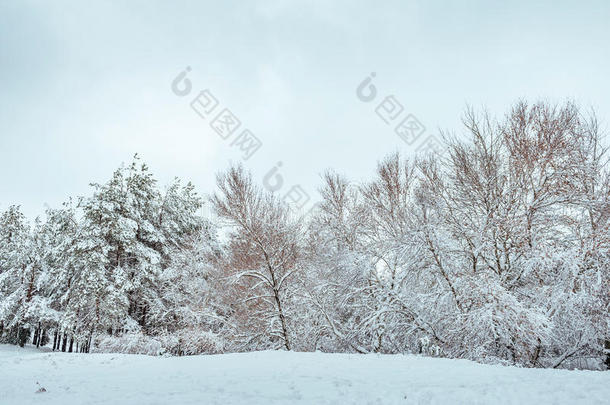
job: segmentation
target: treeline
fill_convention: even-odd
[[[30,225],[15,206],[0,216],[0,327],[3,341],[18,344],[52,345],[54,350],[189,354],[275,349],[338,352],[413,353],[533,367],[574,367],[600,369],[610,366],[610,185],[606,151],[594,117],[584,116],[574,104],[559,105],[518,103],[501,121],[468,110],[464,118],[466,136],[453,138],[445,134],[446,154],[408,160],[394,153],[381,161],[372,180],[354,185],[344,175],[326,171],[318,208],[302,218],[274,194],[263,191],[242,167],[233,167],[217,176],[218,191],[206,202],[196,194],[192,185],[175,181],[161,192],[149,170],[136,158],[130,166],[118,169],[107,183],[93,185],[93,195],[67,203]],[[203,204],[209,202],[217,217],[212,222],[198,215]]]

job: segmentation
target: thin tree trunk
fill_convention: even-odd
[[[44,331],[41,329],[39,329],[39,331],[38,338],[36,343],[36,347],[39,348],[43,339]]]
[[[274,296],[278,309],[279,316],[280,320],[286,348],[289,352],[291,350],[286,323],[283,311],[281,304],[281,301],[279,296],[279,292],[274,290]]]
[[[605,360],[606,365],[606,369],[610,370],[610,340],[606,340],[604,343],[604,347],[606,348],[606,362]]]
[[[62,352],[65,352],[66,351],[67,341],[67,336],[64,332],[62,346]]]
[[[49,338],[48,329],[43,329],[43,331],[41,339],[41,346],[45,346],[49,343],[50,339]]]

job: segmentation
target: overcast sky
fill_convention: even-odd
[[[330,166],[358,181],[371,175],[378,159],[398,149],[409,155],[440,128],[460,132],[460,117],[467,103],[502,116],[516,99],[575,100],[586,108],[594,107],[605,129],[610,119],[610,7],[608,2],[524,2],[330,1],[207,1],[179,2],[133,1],[0,1],[0,209],[19,203],[29,217],[42,213],[45,205],[59,206],[67,197],[88,194],[90,182],[106,181],[114,169],[138,152],[163,185],[175,176],[194,181],[201,193],[214,191],[214,173],[241,159],[242,153],[231,142],[245,127],[262,141],[262,147],[244,163],[261,183],[264,175],[281,160],[282,194],[298,183],[315,200],[321,172]],[[409,146],[374,112],[377,105],[390,94],[405,107],[403,115],[412,114],[427,128],[425,134]],[[209,124],[192,110],[190,102],[205,88],[220,102],[214,114],[228,107],[241,122],[240,130],[224,141]],[[373,71],[377,98],[368,104],[356,97],[356,88]],[[188,66],[192,92],[178,97],[171,89],[173,79]]]

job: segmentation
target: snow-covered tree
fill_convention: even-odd
[[[298,273],[301,269],[301,240],[303,233],[300,223],[292,218],[289,207],[282,203],[274,194],[264,192],[258,187],[254,185],[251,178],[242,167],[234,167],[218,176],[217,181],[219,191],[211,200],[218,216],[227,222],[231,229],[226,249],[226,259],[224,265],[226,269],[227,283],[232,283],[230,296],[234,301],[234,312],[231,318],[239,333],[243,338],[244,348],[283,348],[290,350],[294,336],[292,330],[292,309],[291,302],[295,294],[294,288]]]
[[[40,221],[36,219],[34,228],[30,230],[25,218],[18,207],[12,206],[0,216],[0,280],[0,321],[9,341],[23,346],[31,332],[39,327],[39,322],[45,318],[48,312],[48,299],[44,296],[45,272],[44,256],[46,247]]]
[[[132,164],[118,168],[107,182],[93,185],[92,194],[46,212],[46,218],[29,223],[15,205],[0,214],[0,337],[3,342],[43,345],[52,340],[54,350],[86,352],[92,350],[155,354],[164,352],[178,355],[264,349],[319,350],[334,352],[418,353],[534,367],[599,368],[610,365],[610,167],[595,116],[586,116],[572,103],[557,106],[518,102],[502,120],[468,111],[464,117],[465,137],[444,136],[448,152],[443,156],[421,156],[410,161],[395,153],[381,160],[372,179],[356,184],[330,170],[323,175],[322,200],[308,216],[299,218],[275,194],[263,191],[242,167],[233,167],[217,176],[218,189],[210,201],[218,217],[213,222],[198,215],[204,203],[192,184],[176,179],[161,191],[149,169],[136,156]]]

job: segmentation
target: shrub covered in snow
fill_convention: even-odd
[[[130,332],[118,336],[106,335],[98,335],[94,340],[94,344],[92,348],[92,352],[107,353],[123,353],[134,354],[157,355],[161,355],[165,351],[160,340],[156,338],[142,334],[141,332]]]

